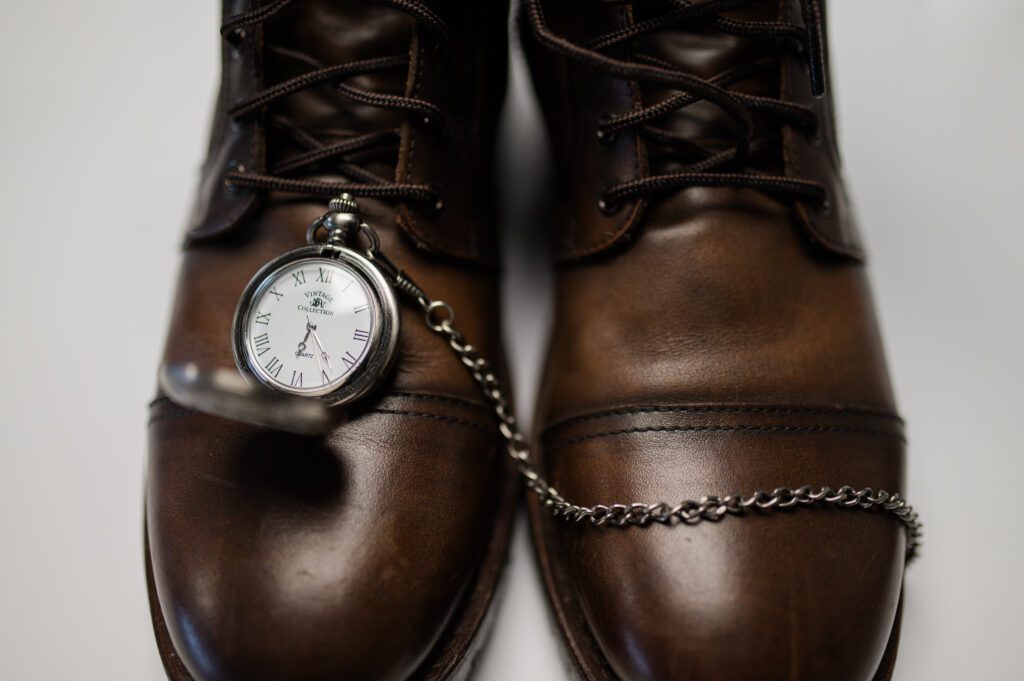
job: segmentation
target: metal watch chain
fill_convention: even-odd
[[[902,523],[906,532],[906,561],[911,562],[919,553],[922,525],[917,514],[901,495],[871,488],[855,489],[847,485],[835,490],[827,486],[815,487],[807,485],[794,489],[779,487],[770,492],[758,491],[748,495],[708,496],[671,505],[664,502],[650,504],[640,503],[583,506],[569,503],[539,472],[530,459],[530,448],[521,432],[501,383],[487,359],[454,327],[455,312],[449,303],[433,299],[381,251],[379,239],[371,227],[353,218],[358,213],[355,201],[347,194],[331,201],[330,212],[311,225],[308,234],[311,244],[321,226],[328,231],[326,246],[339,245],[354,239],[356,235],[335,217],[345,216],[349,225],[358,225],[357,231],[369,241],[369,247],[362,254],[380,269],[396,289],[407,296],[423,313],[427,328],[445,339],[462,364],[467,368],[498,420],[499,430],[508,454],[513,460],[526,485],[555,516],[574,521],[589,521],[592,525],[616,527],[645,526],[655,522],[667,525],[678,523],[689,525],[719,521],[727,516],[813,505],[865,510],[878,509],[890,514]]]

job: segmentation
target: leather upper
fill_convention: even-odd
[[[609,49],[622,59],[658,60],[706,78],[749,62],[774,57],[778,70],[735,86],[752,96],[779,97],[811,107],[821,120],[817,132],[772,122],[754,111],[756,134],[777,139],[757,169],[820,182],[830,195],[825,208],[784,201],[751,189],[695,187],[625,203],[609,214],[598,209],[596,196],[606,184],[681,168],[679,159],[627,129],[602,142],[594,137],[596,120],[659,102],[675,92],[610,75],[547,50],[523,27],[532,73],[552,141],[560,191],[551,217],[562,262],[557,271],[554,325],[538,411],[537,450],[548,479],[568,501],[584,505],[668,502],[802,485],[867,487],[903,492],[903,427],[896,410],[856,230],[840,177],[830,96],[812,97],[805,60],[769,40],[731,37],[695,22]],[[533,506],[534,532],[557,620],[582,678],[636,680],[703,678],[872,681],[889,672],[906,545],[902,525],[892,517],[857,510],[809,509],[769,512],[692,526],[611,529],[564,522]],[[607,4],[544,0],[543,10],[550,29],[579,43],[650,19],[658,3]],[[705,102],[658,120],[659,125],[713,147],[736,133],[727,117]],[[756,3],[725,16],[745,20],[801,20],[798,3],[785,1]]]
[[[174,681],[371,678],[396,680],[443,678],[464,655],[490,601],[511,523],[510,483],[494,420],[470,376],[447,345],[425,326],[421,313],[403,304],[397,365],[381,390],[354,407],[352,419],[323,438],[306,438],[195,413],[160,397],[152,404],[147,487],[147,530],[154,616],[165,664]],[[441,58],[435,42],[409,14],[377,3],[341,3],[313,0],[293,3],[268,20],[225,40],[223,75],[210,148],[183,257],[164,355],[165,364],[195,363],[202,369],[233,369],[230,325],[243,287],[266,261],[305,244],[306,226],[326,209],[326,200],[231,186],[224,181],[230,171],[270,172],[297,151],[281,120],[325,143],[400,125],[398,160],[370,153],[356,160],[380,176],[437,183],[446,200],[440,215],[423,215],[417,208],[358,197],[364,220],[378,230],[384,251],[431,294],[458,309],[460,330],[502,368],[494,245],[496,237],[490,179],[493,133],[504,88],[506,8],[495,2],[470,8],[446,1],[428,5],[451,31],[455,54]],[[296,76],[302,63],[308,68],[396,53],[410,54],[407,73],[376,73],[355,78],[360,88],[399,95],[415,92],[445,114],[445,132],[438,136],[423,122],[405,121],[401,112],[347,100],[327,82],[231,121],[227,111],[264,88]],[[253,8],[253,3],[226,0],[225,21]]]

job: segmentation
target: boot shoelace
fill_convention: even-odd
[[[284,116],[268,114],[267,125],[285,133],[305,151],[283,161],[263,173],[237,167],[225,177],[228,187],[242,187],[312,196],[332,197],[344,193],[387,200],[408,202],[422,211],[435,214],[443,210],[443,197],[432,185],[402,182],[382,177],[357,164],[358,158],[385,151],[397,154],[401,133],[399,129],[376,131],[356,135],[338,142],[325,143],[299,128]],[[435,134],[443,137],[447,124],[442,111],[435,105],[420,98],[371,91],[345,83],[353,77],[409,67],[409,54],[357,60],[335,65],[325,65],[308,55],[287,51],[287,56],[300,60],[311,68],[308,72],[273,85],[235,104],[227,114],[233,123],[267,110],[270,105],[307,88],[326,83],[335,83],[338,92],[355,102],[379,108],[403,111]],[[222,24],[221,34],[229,43],[236,44],[246,38],[246,29],[265,23],[294,1],[276,0],[268,4],[239,14]],[[426,27],[437,40],[443,51],[450,55],[453,43],[447,28],[441,19],[418,0],[382,0],[382,3],[407,14]],[[338,181],[310,177],[319,170],[329,169],[344,178]]]
[[[824,94],[825,70],[822,16],[818,0],[800,0],[805,26],[782,21],[754,21],[725,18],[721,14],[764,0],[709,0],[699,3],[688,0],[657,0],[672,6],[662,14],[597,37],[582,46],[555,33],[547,26],[541,0],[527,0],[528,20],[538,43],[557,53],[623,79],[665,86],[680,91],[662,101],[604,119],[598,126],[597,139],[607,141],[620,131],[635,129],[647,141],[666,146],[687,159],[687,165],[678,172],[641,177],[607,187],[601,193],[598,204],[603,213],[614,213],[626,200],[697,186],[751,188],[780,198],[806,202],[827,210],[828,198],[825,188],[817,182],[779,175],[770,175],[746,166],[749,156],[768,147],[775,140],[763,137],[755,140],[752,111],[767,113],[812,135],[820,135],[817,115],[808,107],[775,98],[746,94],[728,89],[730,85],[778,65],[778,58],[764,59],[722,72],[708,80],[687,72],[676,65],[645,55],[634,55],[630,61],[606,55],[602,50],[688,23],[698,23],[731,36],[793,41],[807,57],[813,94]],[[657,121],[700,101],[710,102],[727,114],[735,124],[736,139],[734,147],[718,151],[657,126]],[[630,0],[589,0],[604,5],[623,5]]]

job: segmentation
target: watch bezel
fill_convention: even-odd
[[[310,245],[284,254],[265,264],[248,282],[237,304],[232,325],[233,353],[236,365],[244,377],[272,390],[294,396],[320,400],[331,406],[350,404],[374,390],[388,375],[396,357],[400,324],[398,303],[393,290],[379,270],[365,256],[351,249],[332,245]],[[378,323],[374,324],[368,343],[365,360],[338,384],[325,387],[323,392],[290,390],[266,377],[257,369],[258,363],[250,348],[251,319],[254,309],[253,302],[276,280],[278,272],[304,260],[346,264],[362,277]]]

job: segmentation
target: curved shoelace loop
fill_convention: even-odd
[[[819,206],[828,206],[827,190],[817,182],[762,172],[747,166],[749,156],[767,147],[770,140],[755,139],[753,112],[761,112],[813,134],[820,125],[816,114],[808,107],[776,98],[752,95],[730,90],[730,86],[778,65],[777,58],[763,59],[731,69],[706,79],[684,71],[679,66],[645,55],[635,55],[629,60],[610,57],[603,50],[688,23],[697,23],[732,36],[792,41],[808,59],[812,91],[817,95],[824,94],[825,76],[822,17],[818,0],[801,0],[804,25],[778,21],[733,20],[720,14],[749,5],[760,0],[667,0],[673,7],[661,14],[594,38],[580,45],[552,31],[545,18],[541,0],[527,0],[527,18],[538,43],[561,55],[623,79],[664,86],[680,92],[663,100],[628,112],[607,117],[597,127],[598,140],[611,141],[619,131],[635,130],[646,140],[669,148],[683,156],[688,163],[678,172],[642,177],[605,188],[598,203],[603,212],[613,212],[627,200],[698,186],[751,188],[784,200],[807,202]],[[735,128],[735,144],[727,150],[715,150],[657,125],[658,121],[700,101],[711,103],[731,118]],[[622,5],[627,0],[590,0],[602,5]]]
[[[280,162],[263,173],[240,167],[226,175],[225,181],[229,186],[330,198],[343,193],[411,204],[424,212],[435,213],[443,209],[443,199],[432,185],[401,182],[380,176],[361,166],[357,159],[382,151],[397,153],[402,131],[395,129],[370,132],[339,141],[326,143],[304,131],[285,117],[268,110],[274,103],[318,84],[333,83],[337,92],[350,100],[367,106],[404,112],[438,137],[446,134],[447,121],[439,106],[420,98],[372,91],[346,82],[356,77],[410,67],[408,54],[398,54],[325,66],[309,55],[267,45],[271,50],[307,65],[310,70],[298,76],[272,85],[235,104],[228,112],[229,119],[235,121],[266,112],[268,127],[285,133],[304,150]],[[453,41],[447,26],[433,11],[417,0],[379,0],[384,4],[408,15],[425,27],[436,40],[447,59],[453,54]],[[246,37],[246,29],[267,22],[291,4],[294,0],[276,0],[266,5],[234,16],[221,26],[221,35],[235,45]],[[315,178],[318,171],[342,176],[339,180]]]

